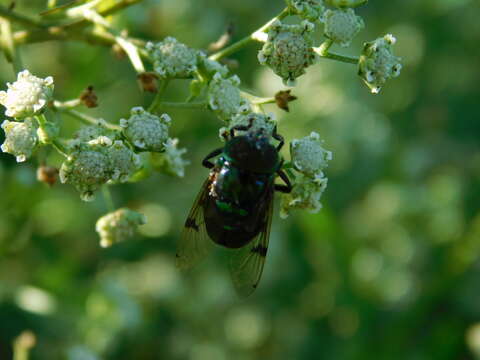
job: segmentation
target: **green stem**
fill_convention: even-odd
[[[154,113],[161,105],[161,99],[163,95],[163,94],[167,87],[169,83],[170,79],[163,79],[162,78],[161,83],[155,96],[151,104],[148,109],[148,112]]]
[[[323,43],[320,47],[314,48],[313,49],[317,54],[318,56],[322,58],[334,60],[346,63],[354,64],[358,64],[359,59],[358,57],[354,57],[346,56],[334,53],[328,52],[328,50],[322,49]]]
[[[62,143],[58,140],[52,140],[52,145],[57,151],[58,152],[65,157],[68,157],[68,154],[66,149]]]
[[[80,99],[74,99],[66,101],[63,102],[55,100],[53,104],[54,108],[61,110],[66,109],[70,109],[81,105],[82,104]]]
[[[287,6],[280,14],[273,18],[257,30],[251,34],[244,38],[221,50],[213,54],[209,58],[212,60],[218,60],[229,55],[236,52],[250,43],[254,41],[265,41],[264,37],[265,31],[271,24],[277,20],[281,20],[286,17],[290,14],[290,10]]]
[[[115,211],[115,207],[112,195],[108,185],[103,185],[102,188],[102,195],[103,195],[106,206],[108,212],[112,212]]]
[[[123,129],[118,125],[112,124],[100,119],[93,117],[72,109],[68,108],[56,108],[60,111],[73,117],[87,125],[97,125],[105,127],[107,129],[116,131],[120,131]]]

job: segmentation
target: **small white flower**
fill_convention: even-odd
[[[323,173],[316,174],[314,177],[309,176],[299,173],[296,178],[292,193],[282,195],[281,203],[280,216],[283,218],[287,218],[291,210],[296,209],[301,209],[306,210],[312,213],[316,213],[323,207],[320,201],[321,197],[327,186],[328,180]]]
[[[304,19],[314,22],[320,22],[323,20],[323,16],[325,9],[323,2],[323,0],[287,0],[287,4],[295,9],[299,16]]]
[[[100,237],[100,246],[104,247],[108,247],[115,243],[124,241],[134,236],[139,226],[146,223],[146,219],[144,215],[127,208],[122,208],[98,218],[96,225],[96,230]]]
[[[393,54],[393,46],[396,41],[395,36],[388,34],[371,42],[366,42],[359,60],[359,74],[370,89],[373,94],[378,93],[387,80],[399,76],[402,67],[401,63],[401,59]]]
[[[29,157],[30,157],[38,142],[37,129],[36,124],[33,119],[28,118],[23,122],[14,122],[6,120],[1,124],[1,126],[5,133],[5,141],[1,146],[2,151],[16,156],[17,162],[24,162]]]
[[[164,144],[165,152],[159,154],[159,160],[158,167],[163,171],[168,174],[179,177],[183,177],[185,172],[185,168],[190,162],[182,158],[182,155],[188,151],[184,148],[178,149],[177,147],[178,143],[178,139],[173,139],[169,138]]]
[[[123,128],[123,132],[125,136],[136,148],[147,151],[162,151],[164,147],[164,144],[168,137],[168,130],[172,119],[166,114],[159,116],[154,115],[146,111],[141,107],[136,107],[131,109],[131,115],[129,119],[120,119],[120,126]]]
[[[316,132],[312,132],[310,135],[301,139],[296,139],[292,140],[290,147],[292,162],[296,170],[307,175],[312,176],[319,173],[328,166],[328,161],[332,160],[332,153],[326,150],[322,147],[323,142],[320,137]]]
[[[7,91],[0,91],[0,104],[6,107],[5,115],[8,116],[20,119],[37,114],[52,98],[54,85],[52,76],[44,79],[39,78],[31,74],[27,69],[18,73],[17,80],[13,83],[7,83],[8,89]]]
[[[202,57],[201,53],[198,50],[192,49],[181,43],[172,37],[166,37],[163,41],[156,43],[147,43],[146,48],[150,55],[153,59],[155,72],[164,78],[173,77],[190,77],[197,69],[198,59]]]
[[[311,22],[305,21],[300,25],[286,25],[278,21],[270,26],[268,33],[268,38],[257,56],[260,63],[268,66],[278,75],[283,79],[284,84],[291,86],[295,85],[295,79],[304,74],[306,68],[315,62],[316,56],[312,48],[313,42],[309,34],[312,30]]]
[[[327,10],[324,15],[325,28],[324,28],[325,36],[333,41],[343,47],[349,46],[354,37],[357,35],[360,30],[364,28],[364,22],[362,18],[356,15],[353,9],[337,9],[335,10]]]
[[[240,112],[244,112],[246,108],[249,108],[249,104],[247,100],[241,97],[239,88],[240,80],[236,75],[226,79],[222,77],[220,73],[216,73],[209,85],[207,96],[210,108],[216,113],[219,118],[227,122],[230,121],[231,117]]]

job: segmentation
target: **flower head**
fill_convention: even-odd
[[[325,36],[333,41],[343,47],[349,46],[354,37],[357,35],[360,30],[364,28],[364,22],[362,18],[356,15],[353,9],[342,9],[330,10],[330,9],[325,12],[324,17],[325,26],[324,28]]]
[[[305,73],[305,68],[314,63],[316,56],[312,48],[313,42],[309,34],[313,29],[313,24],[305,20],[301,25],[286,25],[278,21],[270,26],[268,33],[268,39],[258,54],[258,59],[261,64],[268,65],[275,73],[281,77],[287,86],[291,86],[295,85],[295,79]]]
[[[129,119],[120,119],[120,125],[126,138],[138,149],[146,151],[162,151],[164,147],[164,144],[168,137],[168,131],[171,120],[167,114],[163,114],[159,116],[154,115],[146,111],[141,107],[134,107],[131,111],[131,115]]]
[[[185,44],[178,42],[174,37],[166,37],[163,41],[156,43],[147,43],[146,48],[153,59],[155,72],[159,73],[159,76],[164,78],[171,77],[189,77],[197,68],[198,58],[201,56],[199,51],[189,48]]]
[[[313,176],[320,173],[325,168],[328,166],[328,161],[332,159],[332,153],[324,149],[322,145],[323,142],[318,134],[313,131],[310,135],[301,139],[295,139],[291,142],[290,149],[291,156],[294,167],[296,170],[306,175]]]
[[[132,237],[136,233],[138,226],[146,223],[146,219],[144,215],[127,208],[122,208],[98,218],[96,225],[96,230],[100,237],[100,246],[104,247],[108,247],[115,243],[120,242]]]
[[[327,186],[328,180],[323,173],[319,173],[312,177],[300,173],[296,177],[292,192],[282,196],[281,203],[280,215],[283,219],[287,217],[292,209],[304,209],[316,214],[322,207],[320,200],[323,193]]]
[[[287,4],[295,9],[301,18],[313,22],[320,22],[323,20],[323,16],[325,9],[323,2],[323,0],[287,0]]]
[[[240,112],[243,112],[249,109],[249,102],[241,97],[239,88],[240,80],[236,75],[226,79],[222,77],[220,73],[216,73],[209,85],[208,90],[208,99],[210,108],[216,113],[218,117],[227,122],[235,115]]]
[[[34,115],[44,108],[44,107],[52,97],[54,85],[52,76],[44,79],[39,78],[31,74],[27,69],[18,73],[17,80],[13,83],[7,83],[8,89],[7,91],[0,91],[0,104],[6,107],[5,115],[8,116],[20,119]]]
[[[99,187],[107,182],[111,177],[111,164],[108,155],[105,150],[106,145],[90,144],[81,143],[75,145],[74,149],[66,160],[61,166],[59,175],[62,183],[69,183],[75,186],[80,193],[81,200],[90,201],[94,199],[94,193]]]
[[[38,142],[37,127],[33,119],[29,118],[22,122],[18,122],[5,120],[1,126],[5,133],[5,141],[1,146],[2,151],[16,156],[17,162],[24,162],[29,157],[30,157]]]
[[[359,74],[373,93],[377,94],[388,79],[399,76],[402,67],[401,63],[401,59],[393,54],[393,46],[396,41],[395,37],[390,34],[388,34],[371,42],[366,42],[359,60]]]

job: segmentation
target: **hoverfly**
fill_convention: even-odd
[[[252,127],[253,118],[248,126],[238,125],[223,135],[226,142],[224,147],[214,150],[203,160],[202,165],[210,170],[209,176],[203,185],[186,220],[178,246],[176,257],[176,264],[181,269],[187,269],[196,264],[206,256],[214,243],[231,249],[230,270],[235,289],[240,296],[245,297],[251,294],[257,287],[261,277],[267,252],[272,216],[274,191],[289,193],[292,187],[288,177],[281,169],[283,162],[278,153],[284,144],[283,137],[276,133],[276,126],[272,132],[272,137],[280,142],[276,147],[269,142],[269,138],[263,129],[256,131],[249,131]],[[277,174],[286,184],[274,184]],[[235,136],[235,131],[246,131],[245,135]],[[209,161],[218,156],[217,160],[213,162]]]

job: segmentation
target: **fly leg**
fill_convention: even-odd
[[[283,147],[284,143],[284,137],[277,133],[277,127],[276,124],[272,132],[272,137],[280,142],[279,143],[277,146],[276,150],[279,151]]]
[[[277,172],[277,173],[282,180],[283,180],[286,185],[279,184],[275,184],[274,187],[275,190],[284,193],[289,193],[292,191],[293,187],[288,177],[283,171],[279,169]]]
[[[220,148],[213,151],[205,157],[202,163],[203,166],[209,169],[212,169],[215,165],[210,161],[209,160],[216,156],[220,155],[222,153],[223,149],[224,148]]]
[[[231,138],[232,138],[236,135],[234,135],[235,130],[242,131],[248,131],[253,125],[254,118],[252,116],[249,120],[249,124],[247,125],[237,125],[231,128],[230,133]]]

